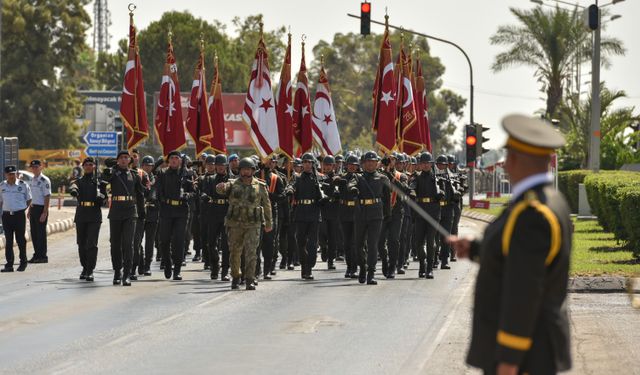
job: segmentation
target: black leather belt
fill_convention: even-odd
[[[83,201],[79,202],[79,205],[83,207],[91,207],[95,206],[95,202],[89,201]]]
[[[133,201],[133,197],[131,196],[112,196],[112,201]]]
[[[360,202],[361,205],[371,205],[379,203],[381,201],[380,198],[377,198],[373,199],[361,199]]]
[[[21,209],[23,210],[11,211],[3,211],[3,214],[7,214],[12,216],[19,213],[23,212],[27,209]]]

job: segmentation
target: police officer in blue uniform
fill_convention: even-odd
[[[0,185],[0,204],[2,207],[2,221],[5,238],[5,254],[7,262],[0,272],[13,272],[14,258],[13,244],[14,240],[14,234],[19,250],[20,264],[16,271],[23,272],[27,266],[26,240],[25,236],[26,220],[25,211],[31,203],[31,194],[29,185],[23,181],[17,179],[17,168],[12,165],[5,167],[5,179]]]
[[[51,194],[51,183],[49,178],[42,173],[42,164],[40,160],[32,160],[30,163],[30,168],[34,176],[30,182],[30,186],[32,197],[31,205],[27,212],[27,216],[29,220],[32,245],[34,249],[33,257],[29,261],[29,263],[48,263],[46,229],[49,211],[49,205]]]

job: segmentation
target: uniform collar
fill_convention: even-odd
[[[553,181],[552,175],[549,173],[540,173],[529,176],[515,184],[512,189],[511,202],[513,202],[518,199],[521,195],[530,189],[536,186],[541,184],[545,184],[549,183]]]

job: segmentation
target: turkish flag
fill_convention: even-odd
[[[157,106],[155,122],[155,130],[158,140],[162,147],[163,156],[167,156],[169,152],[182,149],[186,146],[186,141],[182,113],[180,89],[173,47],[170,40],[167,50],[167,56],[161,83]]]
[[[224,115],[222,97],[222,91],[220,75],[218,65],[217,55],[214,64],[214,77],[211,86],[211,91],[208,102],[208,106],[209,116],[211,120],[213,135],[210,144],[213,149],[216,153],[226,153],[227,151],[226,147]]]
[[[129,43],[128,60],[126,64],[120,110],[121,118],[126,129],[126,133],[127,149],[132,149],[148,137],[148,127],[146,109],[146,104],[142,71],[136,37],[136,29],[133,23],[133,15],[130,19]]]
[[[397,69],[398,73],[397,92],[397,126],[400,144],[400,151],[404,152],[410,155],[414,155],[422,150],[422,141],[420,133],[420,129],[417,123],[417,119],[411,73],[411,62],[410,57],[406,55],[403,44],[401,46],[398,59],[398,64]]]
[[[427,151],[432,152],[432,149],[428,113],[428,100],[424,76],[422,70],[422,65],[419,57],[416,61],[416,82],[415,89],[416,93],[415,97],[416,103],[416,110],[421,132],[423,146]]]
[[[294,100],[294,108],[293,127],[295,139],[298,145],[297,154],[300,155],[311,150],[312,144],[312,131],[310,105],[310,99],[306,66],[305,62],[304,41],[302,44],[302,55],[300,69],[298,73],[298,77]]]
[[[376,133],[376,142],[382,151],[389,154],[396,146],[396,87],[393,70],[392,54],[388,28],[385,28],[383,39],[380,50],[379,61],[373,91],[373,108],[372,125],[373,129]]]
[[[280,81],[278,87],[276,99],[276,110],[278,126],[279,142],[279,148],[288,158],[292,159],[293,155],[293,124],[294,108],[292,104],[291,64],[291,33],[288,36],[288,43],[280,76]]]
[[[196,157],[199,157],[202,153],[211,148],[211,141],[213,134],[211,120],[209,115],[204,62],[204,54],[201,49],[198,63],[196,67],[193,80],[186,124],[187,129],[196,146]]]

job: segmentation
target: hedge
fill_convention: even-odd
[[[61,167],[53,167],[45,169],[43,172],[51,181],[52,192],[57,192],[59,187],[64,186],[68,188],[69,182],[69,177],[71,174],[73,167],[69,166],[63,166]]]
[[[607,231],[612,232],[616,239],[627,242],[632,249],[635,255],[640,257],[640,172],[611,171],[589,174],[584,180],[592,212],[597,215],[599,224]]]
[[[578,213],[579,197],[578,188],[579,184],[583,183],[586,176],[592,173],[590,170],[573,170],[569,171],[563,171],[558,173],[558,189],[567,199],[572,212],[573,213]]]

